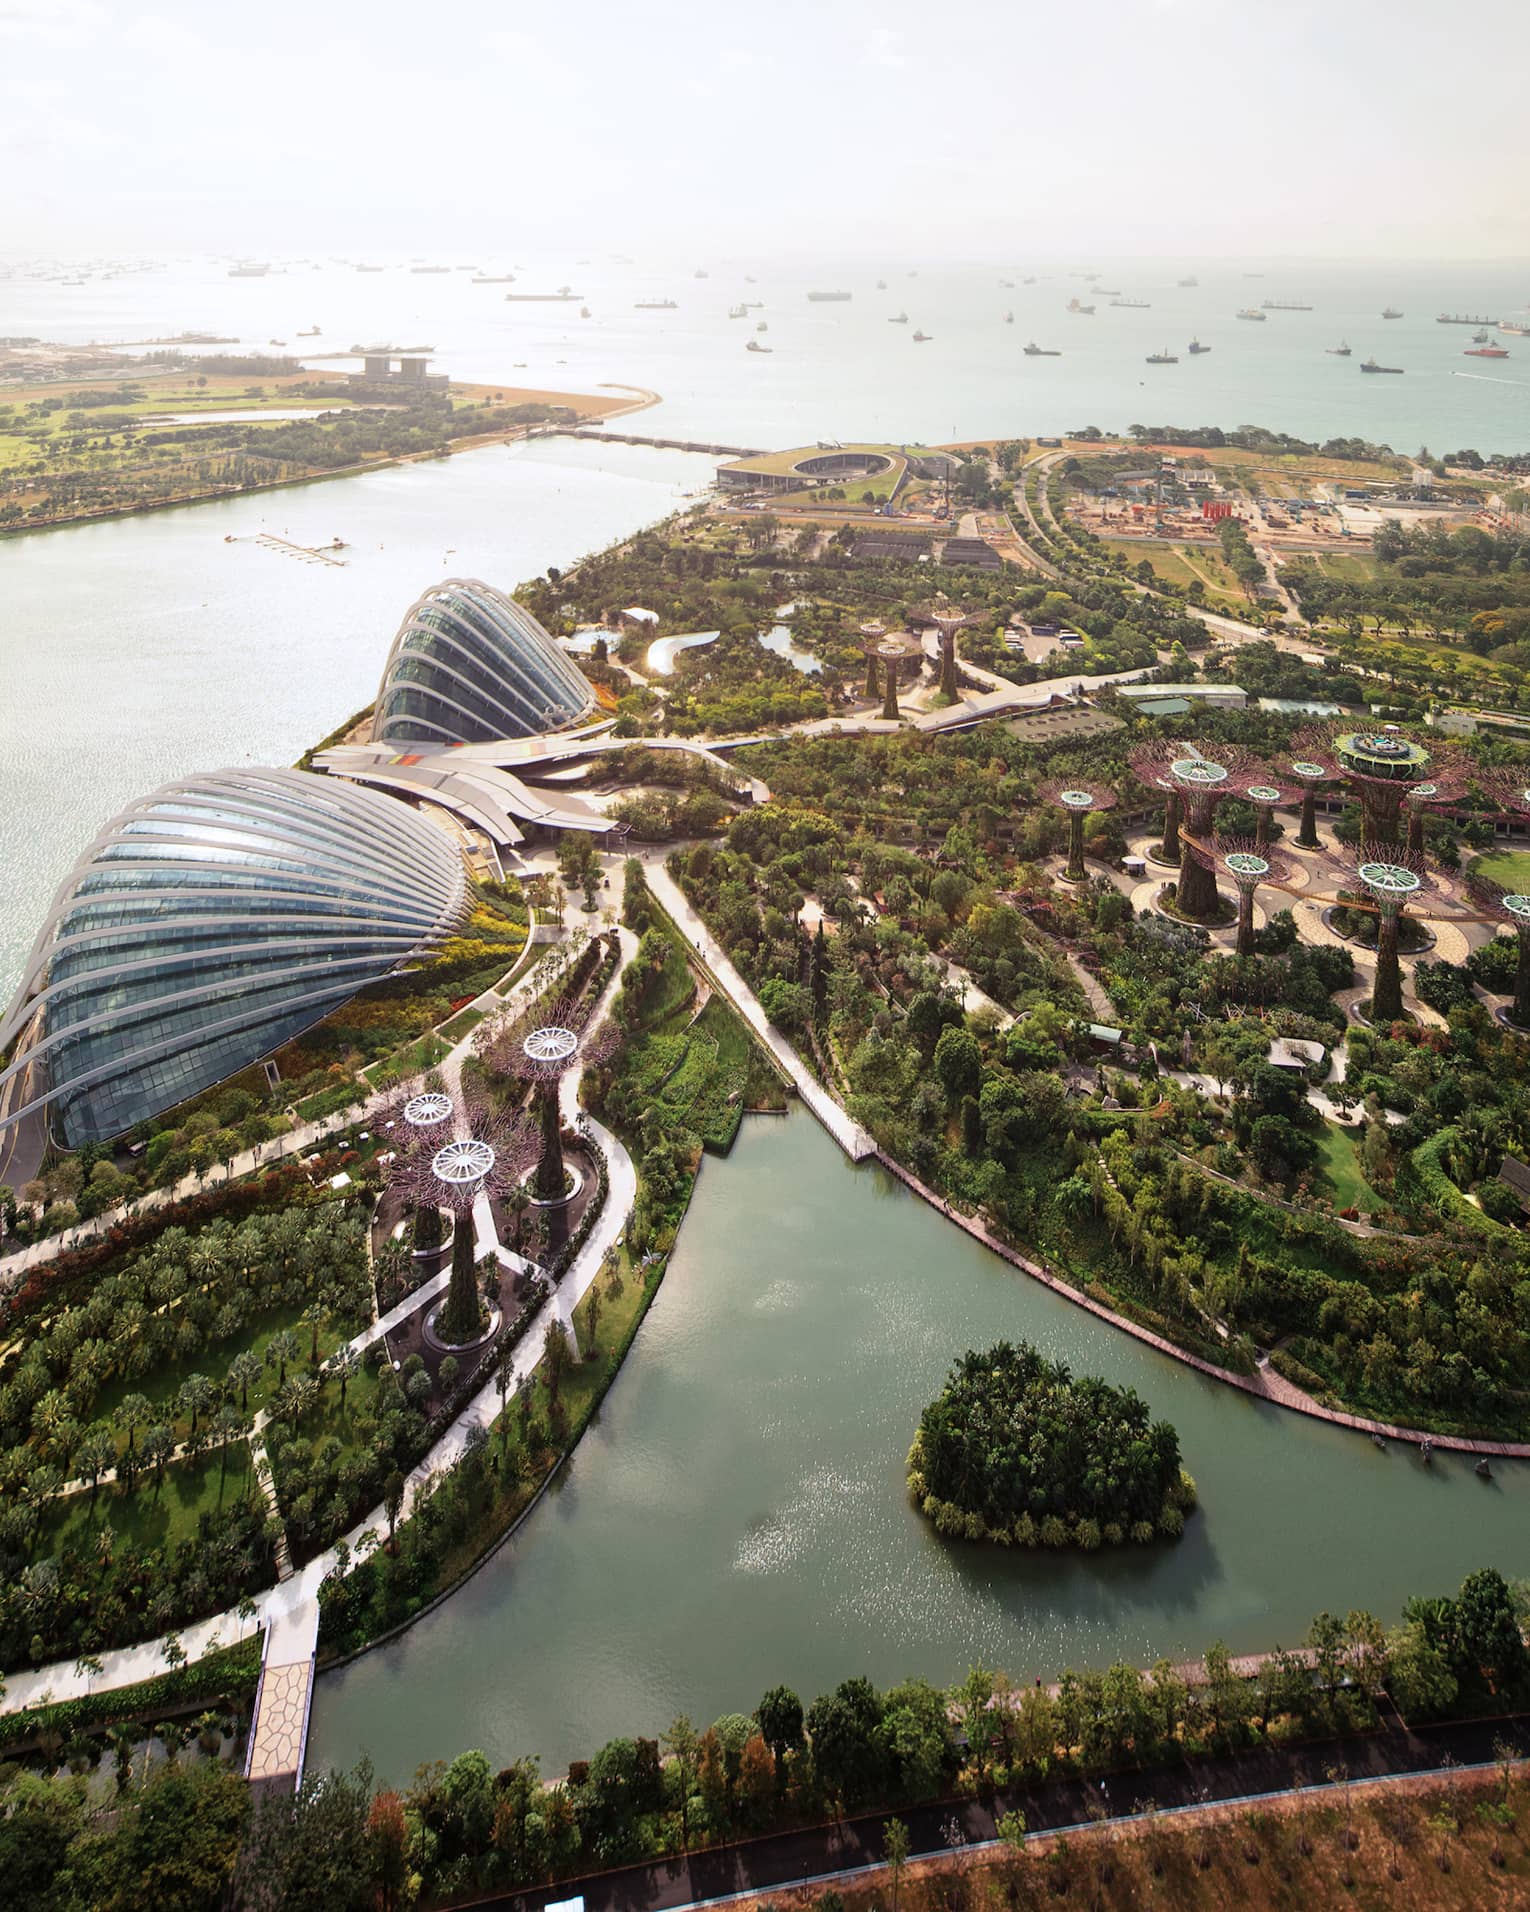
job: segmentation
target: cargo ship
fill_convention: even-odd
[[[1478,327],[1492,325],[1497,322],[1489,317],[1477,315],[1447,314],[1442,312],[1437,317],[1436,323],[1454,325],[1466,325]]]
[[[1075,297],[1069,301],[1067,308],[1068,312],[1079,315],[1094,316],[1096,308],[1093,304],[1084,305]]]
[[[1315,309],[1309,304],[1292,301],[1264,300],[1262,304],[1262,310],[1269,311],[1307,312]]]
[[[433,275],[449,273],[450,268],[443,265],[417,265],[410,268],[414,275]]]
[[[749,307],[741,302],[729,308],[728,314],[729,320],[747,317]]]
[[[1266,314],[1261,310],[1253,308],[1245,308],[1238,311],[1236,315],[1237,319],[1254,322],[1266,322]]]
[[[909,321],[906,311],[901,311],[898,315],[894,315],[889,318],[888,322],[896,324],[905,324]]]
[[[642,310],[672,310],[677,309],[677,302],[671,299],[654,301],[644,301],[634,302],[633,309]]]
[[[1116,297],[1110,301],[1112,306],[1121,309],[1151,309],[1150,302]]]
[[[1372,358],[1362,362],[1360,369],[1363,373],[1374,374],[1402,374],[1404,368],[1393,367],[1380,364]]]
[[[261,278],[268,275],[270,268],[267,263],[242,263],[228,269],[227,276],[238,278]]]
[[[504,296],[508,302],[548,302],[581,303],[583,295],[574,292],[566,285],[559,288],[555,293],[534,294],[521,294],[509,293]]]
[[[1462,355],[1490,359],[1503,359],[1509,356],[1508,349],[1500,346],[1492,345],[1470,347]]]
[[[1200,355],[1209,352],[1212,348],[1203,344],[1197,339],[1192,339],[1189,344],[1188,349],[1190,355]]]
[[[1530,325],[1513,321],[1501,320],[1496,328],[1501,332],[1513,336],[1530,336]]]
[[[515,280],[515,274],[506,274],[504,275],[477,275],[470,281],[474,284],[513,284]]]
[[[1382,311],[1381,316],[1383,320],[1392,320],[1401,319],[1404,315],[1401,310],[1389,306]]]
[[[1148,355],[1145,362],[1152,365],[1178,364],[1178,355],[1172,355],[1165,350],[1153,355]]]
[[[1324,349],[1327,355],[1346,357],[1351,356],[1352,350],[1347,341],[1342,341],[1338,347]]]
[[[807,292],[807,299],[811,302],[846,302],[851,300],[853,295],[850,291],[838,290],[816,290]]]
[[[1025,356],[1062,356],[1061,350],[1042,348],[1033,341],[1027,343],[1023,350]]]

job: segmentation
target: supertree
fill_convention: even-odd
[[[867,699],[875,699],[881,695],[881,687],[876,644],[887,635],[888,628],[881,620],[873,619],[860,624],[859,629],[863,641],[862,647],[867,659],[864,694]]]
[[[1402,815],[1412,792],[1431,786],[1423,805],[1455,803],[1466,788],[1470,766],[1457,747],[1431,739],[1427,746],[1392,726],[1379,729],[1361,729],[1338,721],[1303,728],[1293,743],[1300,757],[1315,762],[1332,761],[1338,777],[1350,786],[1363,809],[1362,840],[1370,844],[1393,845],[1403,840]]]
[[[1287,779],[1266,765],[1260,765],[1253,780],[1241,785],[1236,793],[1253,805],[1256,822],[1253,842],[1245,847],[1262,855],[1271,840],[1273,813],[1276,806],[1289,803],[1294,800],[1298,786],[1296,781]]]
[[[1509,1011],[1510,1021],[1521,1027],[1530,1028],[1530,896],[1511,892],[1489,879],[1474,875],[1468,882],[1474,901],[1493,922],[1509,925],[1516,934],[1517,958],[1512,1004]]]
[[[940,633],[939,689],[947,699],[954,702],[957,695],[957,669],[956,634],[961,629],[975,624],[982,613],[967,610],[948,601],[934,600],[915,609],[910,615],[912,621],[933,625]]]
[[[451,1124],[454,1112],[450,1097],[440,1090],[428,1090],[411,1097],[404,1103],[393,1123],[394,1128],[401,1125],[400,1148],[408,1154],[429,1138],[442,1142],[452,1133]],[[424,1252],[439,1248],[442,1238],[441,1209],[432,1202],[415,1204],[413,1211],[413,1240],[415,1249]]]
[[[1317,849],[1321,847],[1317,833],[1315,807],[1317,792],[1321,786],[1334,780],[1340,773],[1335,758],[1326,753],[1319,755],[1297,754],[1289,763],[1290,774],[1302,791],[1299,828],[1295,840],[1296,846],[1303,849]]]
[[[1069,840],[1065,879],[1071,882],[1083,881],[1086,874],[1084,862],[1084,825],[1086,816],[1092,812],[1102,812],[1113,808],[1118,800],[1115,791],[1108,786],[1096,783],[1072,783],[1059,778],[1044,782],[1037,794],[1042,802],[1062,809],[1068,818]]]
[[[1421,892],[1428,878],[1421,858],[1411,856],[1405,847],[1392,843],[1361,845],[1357,873],[1360,884],[1369,897],[1378,917],[1376,973],[1371,1008],[1372,1021],[1387,1024],[1403,1017],[1403,1010],[1399,948],[1400,924],[1408,906]]]
[[[1181,819],[1178,829],[1180,856],[1176,896],[1179,913],[1194,921],[1208,921],[1217,914],[1218,896],[1212,864],[1193,852],[1191,845],[1210,842],[1217,807],[1249,781],[1253,762],[1237,748],[1222,747],[1216,761],[1201,754],[1194,747],[1155,740],[1140,745],[1132,754],[1132,768],[1139,781],[1148,786],[1162,788],[1178,798]]]
[[[1238,900],[1236,952],[1240,957],[1255,954],[1253,909],[1255,892],[1261,884],[1283,884],[1290,878],[1290,863],[1267,843],[1255,839],[1218,833],[1210,844],[1198,843],[1191,844],[1191,853],[1228,879],[1236,889]]]
[[[393,1181],[415,1205],[452,1212],[455,1220],[450,1280],[445,1302],[434,1322],[438,1335],[448,1345],[466,1345],[482,1337],[484,1317],[475,1277],[475,1233],[472,1213],[481,1197],[491,1202],[515,1186],[535,1158],[537,1142],[534,1128],[522,1118],[504,1118],[475,1103],[455,1117],[417,1125],[414,1136],[405,1143],[394,1163]]]
[[[898,721],[900,714],[897,699],[899,668],[903,660],[921,655],[921,648],[917,639],[906,633],[888,631],[880,625],[863,627],[864,647],[868,660],[867,695],[875,695],[876,668],[880,662],[885,689],[881,716],[891,721]]]
[[[540,1142],[535,1182],[535,1199],[547,1205],[565,1201],[567,1178],[561,1142],[560,1082],[570,1071],[605,1061],[617,1045],[617,1035],[609,1021],[593,1027],[590,1020],[592,1005],[580,999],[567,999],[551,1006],[535,1006],[490,1040],[485,1056],[492,1071],[514,1077],[532,1085],[539,1106]]]

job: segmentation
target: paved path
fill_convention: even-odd
[[[648,886],[679,929],[714,974],[724,993],[791,1079],[805,1103],[852,1160],[858,1161],[876,1152],[872,1139],[825,1089],[787,1040],[771,1025],[757,999],[668,872],[657,850],[644,855]]]

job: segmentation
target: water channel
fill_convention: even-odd
[[[315,1770],[370,1754],[384,1779],[407,1779],[418,1762],[481,1746],[493,1761],[536,1751],[550,1773],[619,1732],[658,1733],[682,1709],[699,1721],[752,1704],[779,1679],[810,1697],[851,1673],[952,1679],[977,1656],[1022,1678],[1054,1676],[1065,1664],[1189,1657],[1219,1637],[1236,1651],[1296,1642],[1315,1610],[1364,1606],[1393,1621],[1408,1592],[1452,1589],[1476,1565],[1530,1571],[1530,1468],[1499,1465],[1490,1484],[1448,1456],[1426,1471],[1413,1455],[1249,1400],[1134,1342],[1001,1263],[873,1167],[852,1168],[807,1113],[747,1121],[730,1159],[706,1162],[669,1273],[610,1396],[558,1486],[479,1575],[405,1635],[318,1682],[309,1752]],[[1079,1557],[947,1546],[905,1502],[903,1459],[920,1411],[959,1352],[1003,1337],[1027,1337],[1074,1368],[1133,1386],[1177,1428],[1203,1503],[1179,1546]]]

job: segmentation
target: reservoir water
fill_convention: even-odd
[[[354,477],[0,540],[0,1001],[7,1000],[55,888],[98,828],[125,804],[172,777],[247,763],[289,763],[374,696],[389,642],[409,604],[445,576],[478,576],[507,588],[661,518],[710,476],[711,461],[689,454],[558,440],[496,447]],[[255,541],[263,532],[309,547],[344,538],[343,565],[292,556]]]
[[[1067,1664],[1193,1656],[1219,1637],[1236,1651],[1297,1642],[1315,1610],[1365,1606],[1392,1621],[1409,1592],[1452,1589],[1476,1565],[1530,1571],[1530,1468],[1501,1466],[1490,1484],[1450,1456],[1425,1469],[1413,1455],[1252,1401],[1128,1339],[997,1260],[873,1167],[852,1168],[807,1113],[749,1120],[727,1161],[706,1160],[668,1275],[604,1407],[560,1481],[515,1537],[455,1595],[398,1639],[318,1681],[309,1756],[318,1770],[369,1754],[385,1780],[407,1779],[418,1762],[481,1746],[493,1762],[536,1751],[550,1774],[618,1733],[657,1734],[682,1709],[699,1722],[752,1705],[781,1679],[809,1698],[852,1673],[952,1679],[978,1657],[1023,1679],[1054,1676]],[[905,1500],[902,1464],[920,1412],[957,1354],[1003,1337],[1027,1337],[1074,1368],[1132,1386],[1177,1429],[1203,1504],[1179,1546],[1075,1556],[954,1547],[939,1540]]]

